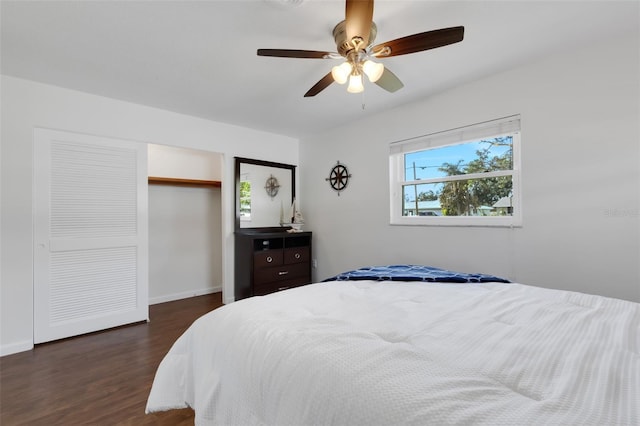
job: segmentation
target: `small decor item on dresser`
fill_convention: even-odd
[[[279,182],[278,182],[277,178],[272,175],[270,175],[270,176],[266,181],[265,185],[265,189],[268,195],[272,198],[274,198],[278,193],[280,186]]]
[[[304,224],[304,220],[303,216],[301,212],[297,207],[295,197],[285,219],[285,214],[282,208],[281,211],[281,217],[280,222],[281,226],[286,227],[292,228],[286,231],[290,233],[297,232],[302,232],[302,225]],[[289,222],[284,221],[288,218]]]
[[[340,195],[340,191],[344,190],[346,188],[349,179],[352,175],[348,171],[346,166],[337,161],[337,164],[331,169],[329,177],[324,180],[329,181],[330,186]]]

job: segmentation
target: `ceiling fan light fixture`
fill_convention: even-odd
[[[360,93],[364,91],[364,88],[361,74],[352,74],[349,78],[349,84],[347,90],[350,93]]]
[[[345,62],[340,65],[336,66],[332,68],[331,74],[335,82],[339,84],[345,84],[349,78],[352,72],[352,68],[351,63]]]
[[[343,85],[349,80],[347,91],[351,93],[359,93],[364,91],[364,75],[373,83],[390,93],[396,92],[404,86],[398,77],[382,64],[371,61],[390,57],[410,54],[429,50],[461,42],[464,37],[464,27],[460,26],[444,28],[417,33],[373,45],[377,35],[377,27],[373,19],[374,0],[345,0],[345,19],[337,24],[332,32],[338,52],[292,49],[258,49],[256,55],[289,58],[334,59],[342,59],[344,63],[335,66],[304,94],[304,98],[315,96],[335,82]],[[285,4],[296,5],[308,0],[261,0],[271,4]]]
[[[381,63],[376,63],[370,60],[365,60],[362,66],[362,71],[366,74],[370,81],[370,82],[374,83],[379,80],[382,75],[384,71],[384,65]]]

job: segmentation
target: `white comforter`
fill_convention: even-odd
[[[319,283],[266,296],[247,299],[217,309],[199,319],[174,345],[158,369],[148,401],[147,412],[192,406],[196,411],[196,424],[243,425],[440,425],[451,424],[522,425],[640,425],[640,305],[626,301],[515,284],[455,284],[358,281]]]

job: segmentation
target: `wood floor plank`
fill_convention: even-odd
[[[221,293],[207,295],[150,306],[150,322],[126,326],[40,345],[32,350],[0,358],[0,424],[5,425],[193,425],[194,415],[192,409],[176,410],[145,415],[144,410],[153,378],[158,365],[173,343],[195,319],[212,310],[222,306]]]

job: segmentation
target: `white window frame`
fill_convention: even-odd
[[[521,165],[520,158],[521,145],[520,122],[520,115],[515,115],[459,128],[394,142],[390,144],[389,166],[390,190],[390,225],[447,226],[492,227],[522,227],[522,221]],[[404,195],[403,186],[407,185],[437,183],[460,180],[496,177],[501,176],[512,176],[512,194],[513,216],[402,216]],[[410,153],[433,148],[472,142],[477,140],[511,135],[513,143],[513,169],[418,180],[405,180],[405,173],[404,155]]]

